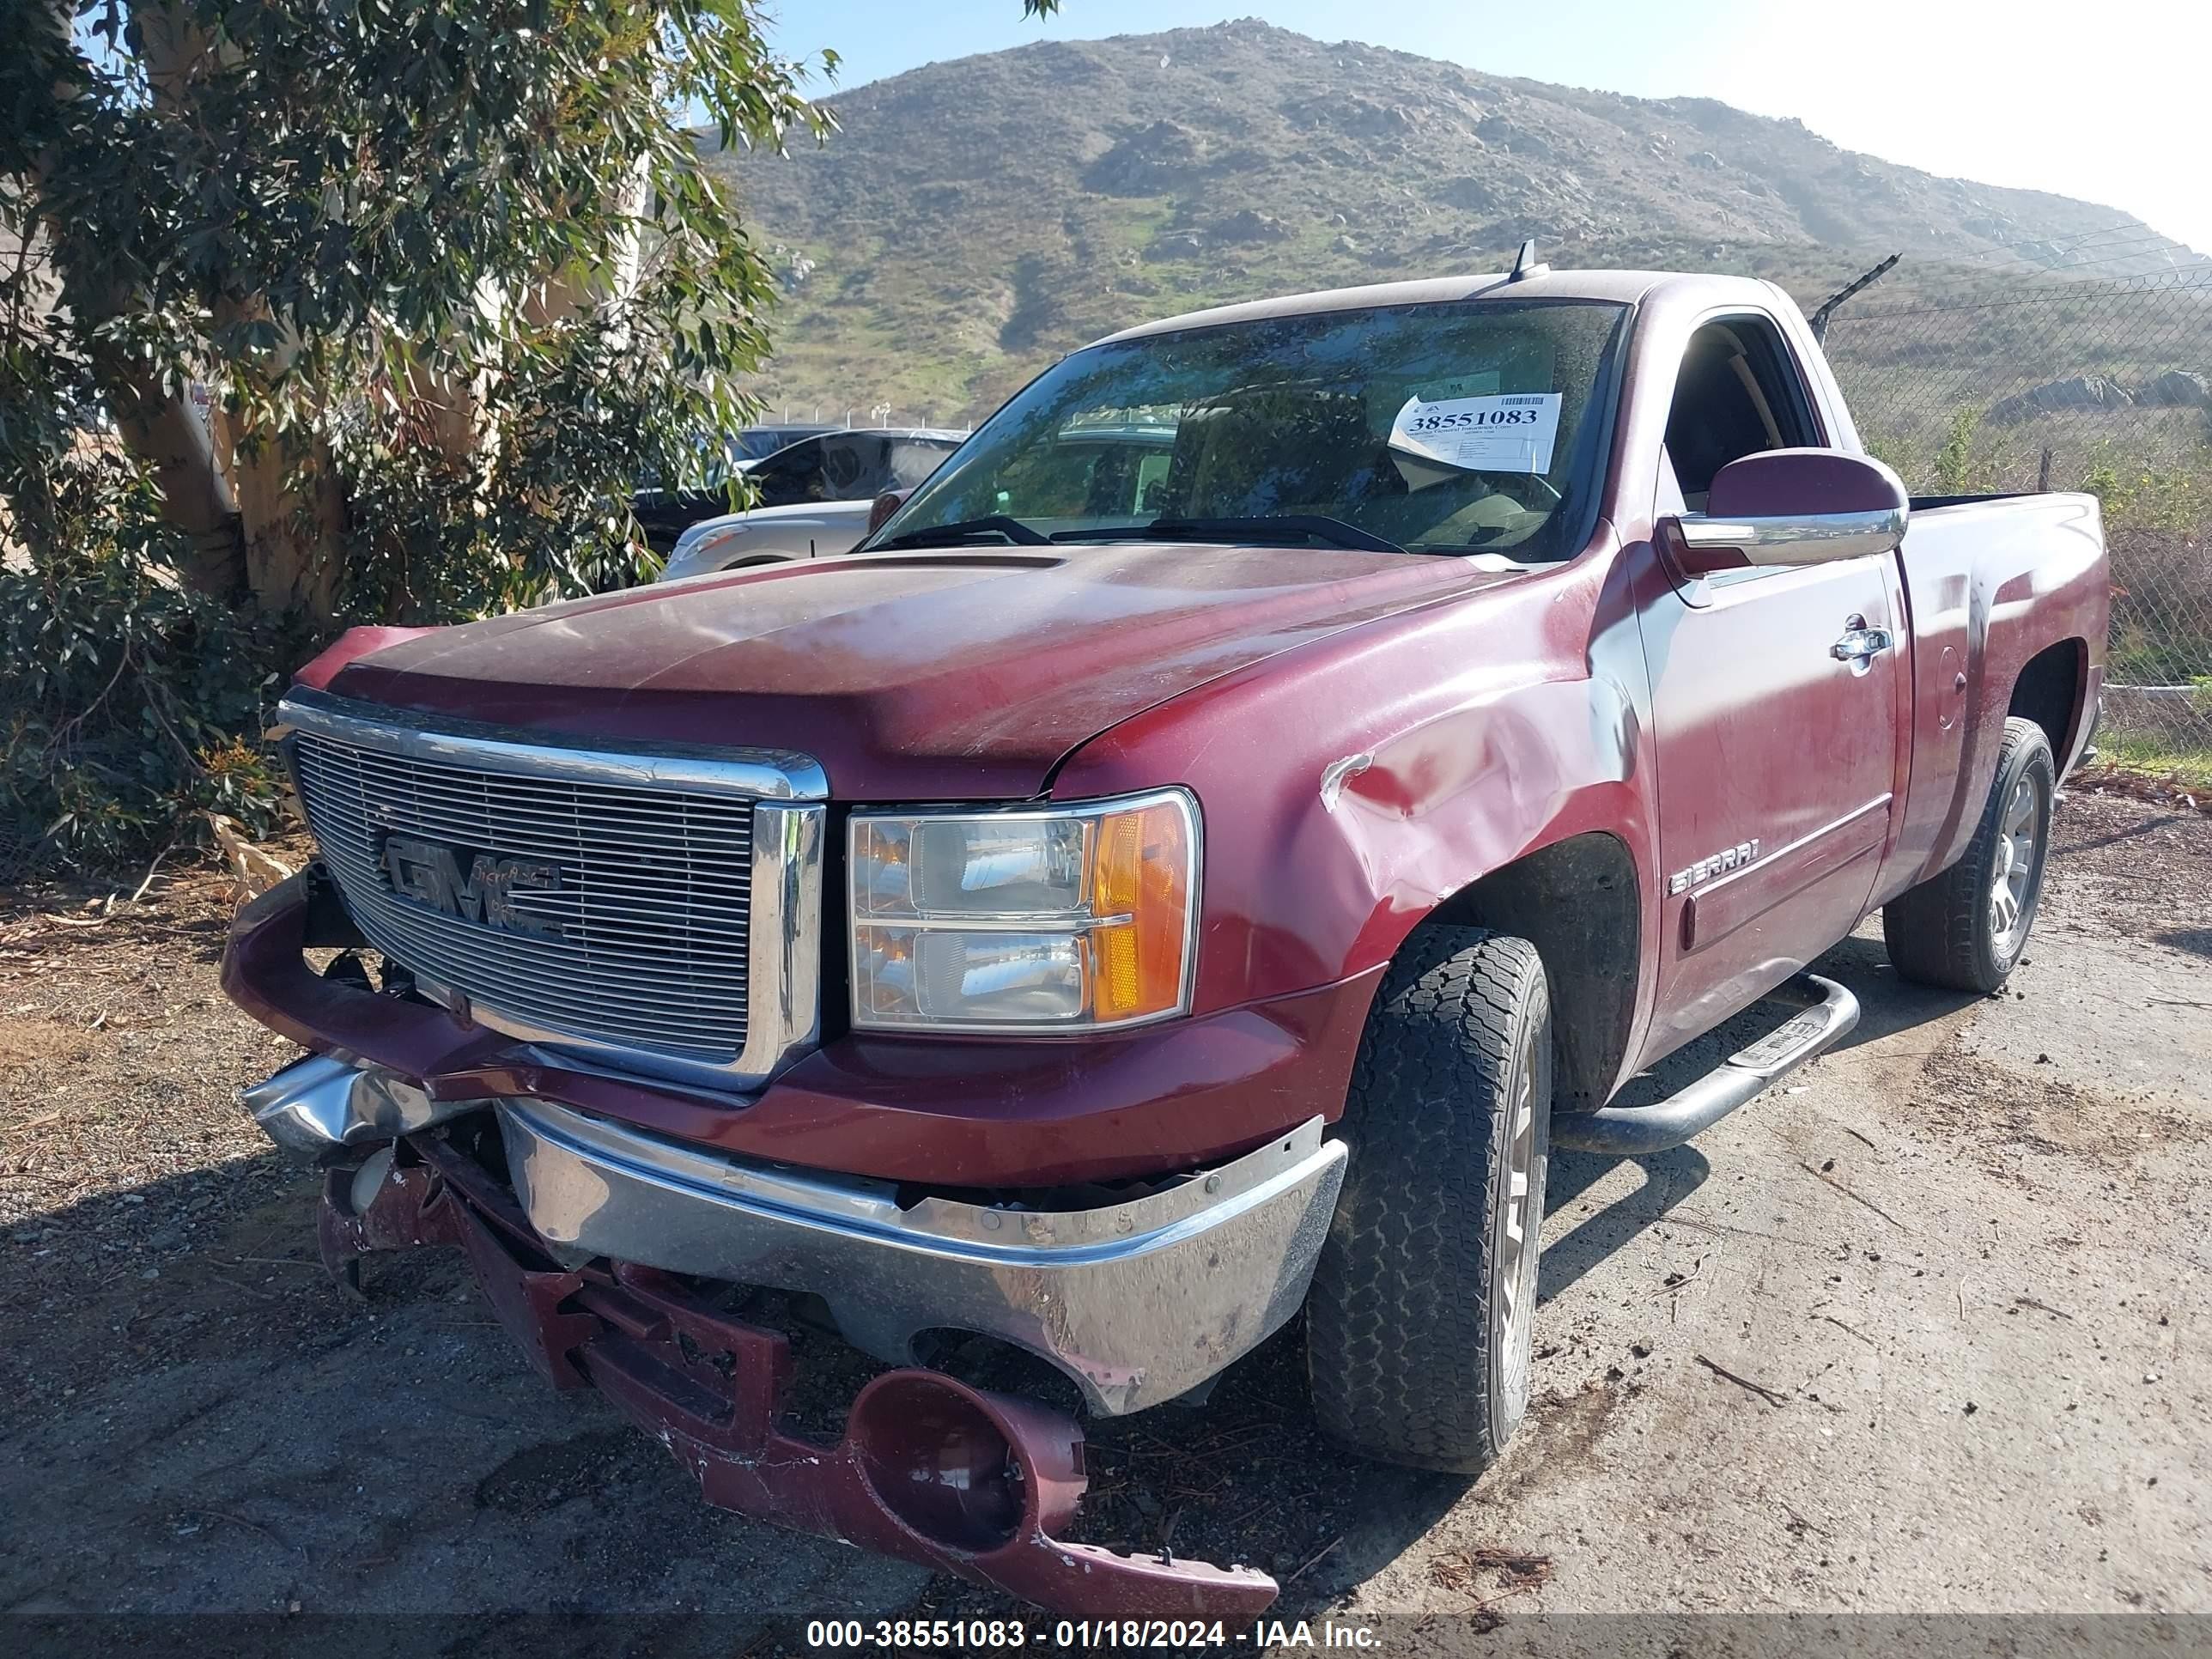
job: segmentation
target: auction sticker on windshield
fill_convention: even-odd
[[[1459,397],[1424,403],[1418,395],[1408,398],[1395,417],[1389,442],[1392,448],[1449,467],[1470,471],[1542,474],[1550,471],[1562,400],[1560,392]]]

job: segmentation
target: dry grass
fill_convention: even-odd
[[[1475,1598],[1486,1607],[1515,1594],[1538,1591],[1551,1581],[1554,1565],[1550,1555],[1480,1546],[1470,1550],[1442,1552],[1431,1558],[1428,1568],[1429,1581],[1437,1587]]]
[[[2124,732],[2100,733],[2099,742],[2101,767],[2087,775],[2102,781],[2116,793],[2129,793],[2130,786],[2157,792],[2157,798],[2172,798],[2185,793],[2197,799],[2200,807],[2212,812],[2212,746],[2191,748]]]
[[[267,1146],[235,1105],[233,1092],[295,1051],[246,1019],[221,996],[216,981],[221,947],[236,892],[231,879],[210,867],[192,867],[157,884],[136,904],[122,891],[93,891],[74,884],[10,895],[0,902],[0,1226],[20,1225],[104,1194],[125,1194],[234,1158],[263,1157]]]

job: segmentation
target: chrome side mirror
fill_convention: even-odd
[[[1665,555],[1683,575],[1692,578],[1733,568],[1802,566],[1889,553],[1902,543],[1909,514],[1909,497],[1894,471],[1869,457],[1827,449],[1784,449],[1747,455],[1722,468],[1713,479],[1705,511],[1662,520],[1658,536]]]

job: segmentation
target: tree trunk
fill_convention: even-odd
[[[526,297],[521,312],[526,320],[536,326],[551,325],[588,308],[606,305],[624,308],[635,294],[642,273],[643,242],[638,221],[648,204],[650,179],[645,158],[641,155],[608,190],[611,207],[634,222],[621,239],[610,266],[602,271],[574,267],[555,272]]]
[[[189,549],[181,574],[188,587],[223,599],[234,596],[246,583],[246,551],[238,505],[217,462],[209,427],[186,395],[170,395],[154,374],[112,353],[96,354],[94,368],[106,392],[125,448],[151,468],[163,496],[163,516],[188,538]]]
[[[15,297],[0,320],[0,342],[9,349],[44,353],[54,350],[53,317],[60,295],[42,240],[33,227],[22,234],[0,229],[0,256],[8,266],[9,286]],[[58,552],[62,538],[51,469],[27,469],[13,495],[0,495],[0,562],[11,562],[28,559],[40,563]]]
[[[217,330],[238,331],[253,324],[275,323],[279,338],[273,348],[232,368],[234,380],[246,394],[241,408],[221,410],[212,423],[237,501],[240,524],[244,586],[255,605],[267,614],[300,611],[319,623],[334,620],[344,570],[347,518],[343,490],[327,440],[319,428],[325,402],[320,395],[282,399],[293,406],[289,425],[282,429],[270,422],[269,412],[279,401],[279,386],[297,361],[301,343],[295,331],[258,298],[219,301],[213,314]]]
[[[484,374],[468,379],[430,366],[411,352],[403,352],[397,384],[383,383],[397,400],[398,441],[412,453],[436,459],[437,470],[453,484],[457,512],[483,514],[496,426],[486,404]],[[375,538],[386,572],[381,619],[389,623],[407,623],[419,619],[421,598],[414,580],[417,550],[405,525],[376,526]]]
[[[234,459],[234,473],[243,532],[242,560],[246,586],[258,609],[270,614],[298,611],[321,624],[335,618],[343,572],[346,516],[344,495],[326,442],[319,438],[306,443],[268,434],[257,444],[241,444]]]
[[[238,592],[245,574],[244,541],[236,503],[216,462],[208,427],[191,404],[189,387],[171,387],[143,363],[118,350],[95,349],[91,362],[127,450],[150,468],[162,495],[165,516],[190,542],[182,579],[198,591],[228,598]],[[148,4],[134,9],[143,30],[146,58],[156,102],[174,109],[209,42],[171,7]],[[60,274],[69,307],[87,320],[127,314],[134,303],[131,292],[94,271],[62,270]],[[72,50],[73,7],[63,3],[38,8],[40,21]],[[70,240],[42,214],[58,264]]]

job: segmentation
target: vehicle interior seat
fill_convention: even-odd
[[[1376,489],[1378,442],[1370,428],[1364,399],[1352,394],[1285,390],[1248,395],[1185,416],[1179,428],[1159,511],[1164,517],[1238,518],[1306,511],[1340,515],[1344,505]]]
[[[1712,323],[1698,330],[1685,354],[1668,420],[1665,443],[1686,507],[1702,513],[1714,476],[1725,465],[1742,456],[1808,441],[1789,428],[1796,411],[1769,393],[1775,384],[1771,367],[1757,360],[1773,345],[1754,335],[1748,339],[1728,323]]]

